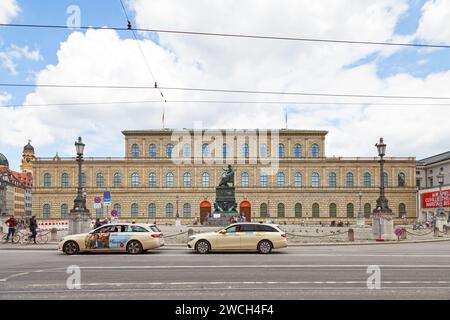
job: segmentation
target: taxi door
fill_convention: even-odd
[[[257,225],[251,224],[244,224],[246,225],[242,225],[241,240],[241,249],[250,250],[256,249],[257,247],[258,242],[262,239],[263,234],[257,230]]]
[[[110,250],[117,251],[122,251],[126,250],[126,245],[132,234],[131,231],[127,225],[116,225],[114,229],[111,230],[109,240],[109,246]]]
[[[85,239],[85,246],[87,250],[94,251],[105,251],[110,250],[110,239],[111,231],[115,231],[115,226],[106,225],[88,234]]]
[[[241,231],[240,233],[241,226],[239,225],[235,225],[224,229],[225,232],[222,231],[217,234],[216,243],[216,247],[213,249],[223,250],[227,250],[240,249],[241,245]]]

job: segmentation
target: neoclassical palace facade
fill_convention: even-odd
[[[161,130],[122,131],[125,137],[125,158],[84,158],[82,179],[86,194],[87,204],[94,217],[108,217],[112,209],[117,209],[121,218],[172,223],[178,216],[182,223],[191,223],[196,220],[204,221],[204,216],[211,212],[215,198],[215,189],[227,164],[231,164],[235,171],[236,198],[239,211],[246,215],[247,220],[268,217],[277,222],[319,222],[328,223],[332,220],[353,221],[360,210],[368,218],[375,206],[379,194],[380,172],[378,158],[362,158],[326,157],[325,152],[325,139],[327,131],[294,130],[284,129],[275,131],[265,130],[184,130],[180,132],[165,129]],[[34,179],[32,212],[42,219],[66,219],[75,199],[78,175],[75,158],[55,158],[35,158],[31,165]],[[413,221],[416,213],[415,158],[396,158],[386,157],[385,176],[386,195],[397,220],[404,216]],[[105,190],[111,190],[111,205],[94,210],[94,196],[103,194]]]

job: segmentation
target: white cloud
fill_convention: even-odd
[[[8,49],[4,51],[0,51],[0,58],[1,66],[5,69],[10,73],[14,75],[18,74],[17,69],[17,65],[16,61],[21,59],[25,59],[33,61],[38,61],[42,59],[42,57],[38,49],[34,50],[29,50],[28,46],[20,47],[13,44]]]
[[[446,0],[429,0],[422,8],[422,14],[416,36],[421,39],[436,43],[443,43],[450,44],[450,1]]]
[[[450,78],[450,71],[430,75],[422,80],[403,73],[383,80],[378,77],[376,65],[371,63],[350,69],[346,66],[382,49],[376,46],[348,45],[252,40],[160,34],[160,47],[149,40],[139,41],[160,86],[206,87],[217,88],[397,95],[445,95]],[[391,0],[373,1],[366,0],[328,1],[214,1],[151,1],[136,0],[129,3],[135,11],[138,27],[161,28],[200,31],[225,32],[381,41],[392,39],[398,18],[407,8],[406,1]],[[325,129],[330,131],[327,146],[327,155],[362,156],[376,155],[374,143],[383,135],[388,143],[388,155],[406,156],[425,155],[440,152],[447,144],[450,131],[446,126],[435,126],[437,114],[441,120],[450,116],[450,107],[381,107],[308,105],[299,107],[290,106],[289,127],[301,129]],[[121,129],[138,129],[161,128],[162,103],[148,103],[141,105],[104,105],[21,108],[13,110],[0,110],[0,117],[15,125],[0,127],[0,143],[21,146],[28,137],[33,137],[34,145],[51,145],[62,154],[73,154],[73,139],[81,133],[88,146],[88,151],[100,155],[123,155]],[[36,83],[154,85],[134,40],[120,38],[117,33],[107,30],[90,30],[85,33],[73,32],[59,48],[57,64],[49,65],[36,76]],[[165,107],[166,127],[191,127],[196,120],[202,120],[205,127],[246,128],[284,128],[284,106],[260,104],[178,104],[169,102]],[[157,90],[64,89],[38,88],[26,97],[25,104],[60,103],[66,102],[160,100]],[[168,100],[189,99],[300,101],[362,101],[363,99],[323,98],[292,96],[234,95],[163,90]]]
[[[16,0],[4,0],[0,1],[0,23],[6,23],[10,22],[10,20],[19,14],[20,10],[20,8]]]

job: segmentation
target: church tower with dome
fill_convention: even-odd
[[[35,159],[35,154],[34,147],[30,144],[31,140],[28,140],[28,144],[24,146],[21,164],[20,166],[21,172],[26,173],[33,173],[33,163],[36,158]]]

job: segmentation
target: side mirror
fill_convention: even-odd
[[[219,233],[222,234],[226,234],[226,230],[220,230]]]

